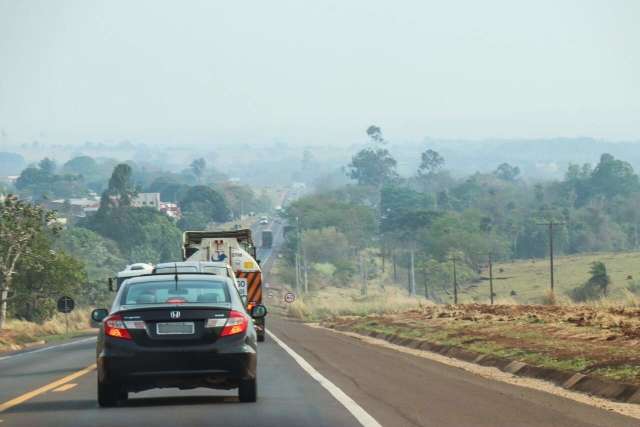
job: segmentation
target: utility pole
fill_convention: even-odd
[[[456,263],[457,258],[456,258],[455,254],[451,259],[453,263],[453,277],[454,297],[454,304],[457,305],[458,303],[458,291],[457,280]]]
[[[366,256],[362,258],[363,260],[363,269],[364,289],[364,295],[367,296],[368,294],[368,262]]]
[[[304,255],[304,248],[303,250],[303,265],[304,281],[303,279],[304,286],[304,290],[305,294],[308,293],[308,271],[306,259]]]
[[[391,254],[392,255],[393,267],[393,277],[394,283],[397,283],[398,279],[397,274],[397,264],[395,251],[393,248]]]
[[[554,291],[554,260],[553,237],[553,229],[554,225],[562,225],[566,223],[562,222],[554,222],[552,219],[548,222],[538,223],[538,225],[543,225],[548,227],[549,239],[550,268],[550,287],[552,294]]]
[[[415,242],[412,242],[410,248],[410,296],[415,296],[416,294],[415,270]]]
[[[493,282],[492,261],[492,255],[493,254],[489,253],[489,274],[490,294],[490,304],[493,305],[494,303],[494,293]]]
[[[299,255],[296,251],[295,256],[295,264],[296,280],[295,284],[296,288],[296,293],[299,293],[300,287],[300,270],[299,259]]]
[[[299,217],[296,217],[296,223],[298,242],[298,247],[300,255],[300,259],[299,264],[302,269],[302,280],[304,288],[304,292],[307,293],[308,291],[308,272],[303,241],[302,240]]]

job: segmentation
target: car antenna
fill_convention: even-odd
[[[177,292],[178,288],[178,278],[177,263],[174,262],[174,268],[175,270],[174,273],[175,289]]]

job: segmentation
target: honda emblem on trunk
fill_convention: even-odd
[[[170,317],[173,319],[177,319],[181,317],[181,312],[179,311],[171,311],[170,313]]]

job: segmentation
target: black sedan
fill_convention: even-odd
[[[165,274],[140,276],[126,280],[118,291],[111,309],[95,309],[92,314],[93,321],[102,322],[97,343],[98,403],[102,406],[113,406],[119,401],[126,400],[129,392],[137,392],[153,388],[174,387],[185,389],[204,387],[219,389],[238,389],[240,402],[255,402],[257,397],[256,334],[252,319],[266,316],[266,308],[261,305],[254,307],[250,316],[245,310],[240,296],[232,281],[226,277],[207,274]]]

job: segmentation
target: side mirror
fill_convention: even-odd
[[[113,286],[113,279],[114,278],[110,277],[108,279],[108,287],[111,292],[113,292],[114,291]]]
[[[91,316],[92,320],[99,323],[103,321],[108,315],[109,313],[107,309],[95,309],[91,312]]]
[[[267,309],[264,305],[260,304],[255,306],[254,306],[251,311],[251,316],[256,319],[265,317],[267,314]]]

